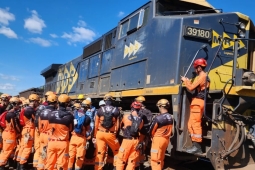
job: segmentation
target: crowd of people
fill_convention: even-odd
[[[173,120],[168,111],[170,104],[168,100],[164,99],[159,100],[156,104],[160,113],[153,118],[152,114],[144,105],[145,98],[142,95],[135,98],[130,107],[130,111],[124,112],[119,108],[114,105],[114,97],[107,93],[99,103],[99,108],[95,108],[92,104],[91,98],[85,98],[79,95],[78,100],[71,100],[69,96],[65,94],[57,95],[50,91],[45,93],[45,100],[43,103],[37,94],[31,94],[28,99],[15,97],[5,94],[1,94],[0,114],[1,138],[0,147],[1,151],[0,156],[0,170],[6,169],[7,166],[20,170],[30,169],[28,163],[32,154],[33,158],[33,165],[34,169],[43,170],[68,170],[93,169],[97,170],[108,169],[126,170],[142,169],[145,157],[146,141],[151,140],[150,157],[150,165],[153,170],[159,170],[163,168],[165,155],[172,129]]]

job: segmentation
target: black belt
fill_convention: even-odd
[[[133,140],[134,139],[138,139],[140,137],[123,137],[123,139]]]
[[[107,130],[104,130],[98,129],[98,131],[109,133],[115,133],[115,132]]]

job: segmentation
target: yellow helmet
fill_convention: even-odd
[[[19,98],[17,97],[13,97],[10,99],[10,103],[16,103],[17,104],[21,102]]]
[[[141,103],[145,101],[145,97],[141,96],[139,96],[135,99],[136,101]]]
[[[35,101],[33,100],[38,101],[40,100],[40,99],[38,95],[36,94],[31,94],[29,97],[30,102],[31,101]]]
[[[29,103],[29,99],[25,99],[27,100],[23,100],[22,103],[24,105],[28,104],[26,105],[28,105]]]
[[[114,100],[111,94],[107,93],[109,94],[107,94],[104,96],[104,100]]]
[[[53,94],[53,92],[51,91],[47,91],[45,94],[45,96],[47,96],[51,94]]]
[[[57,94],[56,96],[53,92],[52,94],[49,94],[47,98],[47,101],[53,103],[53,102],[57,102],[58,98],[57,99]]]
[[[156,105],[156,106],[160,107],[161,106],[165,107],[170,105],[169,101],[166,99],[162,99],[158,101]]]
[[[80,100],[85,98],[83,94],[79,94],[78,97],[79,101]]]
[[[84,100],[82,103],[82,105],[91,105],[91,101],[87,100]]]
[[[80,103],[76,103],[72,105],[76,108],[74,109],[80,109],[81,107]]]
[[[21,97],[19,98],[22,102],[26,100],[26,98],[25,97]]]
[[[68,103],[70,101],[70,97],[69,96],[65,94],[61,94],[58,98],[58,101],[61,103]]]

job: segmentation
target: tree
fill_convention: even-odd
[[[0,96],[4,93],[0,92]]]

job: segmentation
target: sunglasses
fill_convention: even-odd
[[[15,102],[11,103],[13,106],[17,106],[21,103],[16,103]]]

